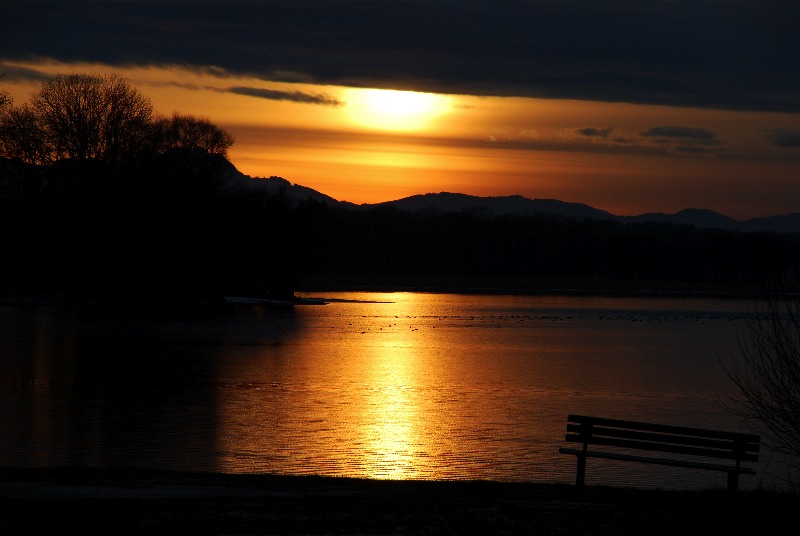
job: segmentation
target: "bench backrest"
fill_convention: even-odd
[[[569,415],[566,440],[584,444],[584,450],[590,444],[709,457],[751,462],[757,462],[760,442],[760,435],[649,423],[575,415]]]

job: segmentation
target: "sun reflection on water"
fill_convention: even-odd
[[[415,366],[411,348],[400,341],[393,341],[388,344],[376,347],[374,355],[370,357],[365,374],[365,381],[369,383],[369,401],[364,408],[366,415],[363,419],[362,433],[368,459],[365,468],[371,478],[407,479],[414,473],[413,461],[419,448],[415,426],[419,418],[418,397],[415,388]]]

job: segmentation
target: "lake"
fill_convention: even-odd
[[[505,481],[574,482],[575,457],[560,454],[568,414],[574,413],[751,432],[751,428],[722,405],[735,390],[720,364],[737,351],[736,334],[745,328],[756,304],[741,300],[647,297],[472,295],[413,292],[402,293],[322,292],[306,295],[326,303],[280,307],[235,303],[219,309],[187,310],[113,306],[0,306],[0,466],[147,467],[202,471],[304,474],[392,479],[481,479]],[[592,459],[586,483],[686,489],[725,487],[725,474]],[[742,476],[741,488],[782,488],[787,471],[778,455],[763,447],[757,476]]]

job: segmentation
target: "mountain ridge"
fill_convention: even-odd
[[[357,209],[366,209],[382,207],[392,207],[413,212],[447,212],[480,211],[489,216],[510,215],[554,214],[577,219],[613,220],[622,223],[670,223],[705,228],[749,232],[800,233],[800,212],[741,220],[707,209],[687,208],[672,214],[655,212],[631,216],[620,216],[584,203],[566,202],[554,199],[527,198],[521,195],[497,196],[476,196],[462,193],[444,192],[418,194],[399,199],[376,203],[355,204],[347,201],[340,201],[313,189],[289,181],[281,177],[270,177],[265,184],[268,190],[274,192],[279,191],[295,204],[310,199],[333,206],[339,206]]]
[[[282,177],[272,176],[268,178],[252,177],[243,173],[223,155],[211,155],[200,149],[176,149],[168,152],[156,159],[156,166],[165,170],[170,174],[181,173],[199,166],[204,167],[217,177],[222,191],[232,194],[250,191],[261,191],[281,198],[291,206],[296,206],[308,199],[331,206],[365,210],[380,207],[391,207],[412,212],[478,212],[488,216],[550,214],[576,219],[610,220],[625,224],[634,223],[670,223],[705,228],[749,232],[800,233],[800,212],[741,220],[735,219],[708,209],[688,208],[672,214],[656,212],[630,216],[620,216],[584,203],[566,202],[555,199],[529,198],[521,195],[493,196],[477,196],[463,193],[443,192],[418,194],[399,199],[376,203],[355,204],[347,201],[341,201],[309,187],[294,183]]]
[[[168,176],[194,173],[203,168],[215,178],[215,188],[226,195],[235,195],[250,192],[260,192],[279,197],[293,207],[308,200],[330,206],[364,210],[373,208],[388,207],[414,212],[477,212],[488,216],[550,214],[576,219],[610,220],[625,224],[636,223],[668,223],[693,226],[697,228],[752,232],[800,233],[800,212],[739,220],[711,210],[702,208],[687,208],[674,213],[653,212],[630,216],[619,216],[583,203],[566,202],[555,199],[528,198],[521,195],[483,196],[449,192],[431,192],[383,202],[358,204],[339,200],[311,188],[290,181],[282,177],[254,177],[244,174],[224,156],[208,154],[204,149],[184,149],[168,151],[156,159],[148,172],[160,170]],[[0,200],[11,200],[20,197],[25,189],[20,181],[31,175],[43,182],[36,187],[42,192],[59,190],[58,184],[49,184],[47,177],[37,166],[24,164],[17,160],[0,157]],[[54,167],[57,175],[68,170],[73,163],[64,160]],[[97,175],[103,167],[92,166]]]

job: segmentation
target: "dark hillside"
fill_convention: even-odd
[[[219,300],[226,295],[246,295],[286,299],[309,284],[367,286],[512,287],[544,292],[549,289],[762,292],[770,288],[797,289],[800,278],[800,234],[727,230],[666,222],[621,222],[615,219],[565,215],[546,211],[497,213],[477,208],[466,210],[406,210],[387,204],[368,207],[326,202],[326,197],[300,191],[282,178],[254,179],[242,174],[225,158],[199,149],[171,149],[151,161],[119,169],[94,161],[62,161],[45,168],[0,160],[0,220],[3,236],[2,290],[7,291],[61,292],[155,300]]]
[[[94,161],[60,163],[47,167],[22,166],[6,161],[2,170],[5,184],[23,183],[27,187],[0,197],[5,262],[2,267],[2,290],[9,292],[55,292],[102,297],[155,300],[220,300],[225,294],[246,294],[285,298],[292,296],[296,239],[292,213],[273,195],[235,186],[241,175],[224,157],[193,149],[175,149],[148,163],[116,171]]]
[[[387,206],[358,211],[308,203],[297,210],[304,229],[304,273],[331,276],[363,276],[365,281],[377,276],[384,281],[446,280],[457,281],[503,280],[553,282],[569,286],[609,286],[616,288],[741,290],[761,291],[770,286],[796,284],[800,269],[800,235],[768,233],[747,233],[666,223],[640,223],[624,224],[609,220],[576,219],[550,214],[490,216],[478,211],[450,212],[410,212]]]

